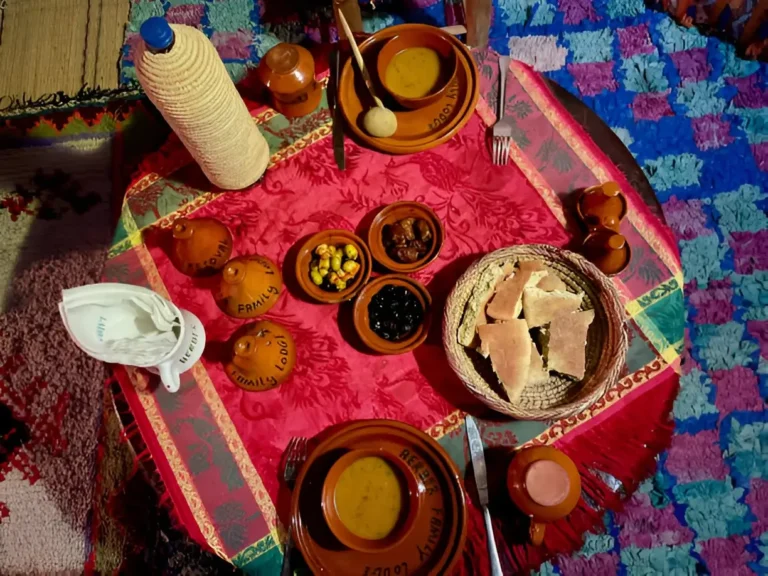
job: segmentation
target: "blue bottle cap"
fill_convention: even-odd
[[[174,39],[174,35],[173,31],[168,23],[164,18],[155,16],[148,19],[140,26],[140,35],[149,48],[155,50],[163,50],[169,47]]]

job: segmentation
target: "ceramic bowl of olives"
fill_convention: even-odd
[[[404,274],[386,274],[378,277],[366,284],[358,295],[354,305],[353,315],[356,332],[367,347],[376,352],[383,354],[400,354],[411,351],[423,343],[427,338],[432,302],[430,294],[420,282]]]
[[[353,298],[368,280],[371,273],[371,254],[363,241],[352,232],[345,230],[325,230],[312,235],[299,249],[296,261],[295,272],[298,283],[307,295],[318,302],[327,303],[339,303]]]
[[[431,208],[422,203],[410,201],[403,201],[391,204],[382,209],[374,218],[368,232],[368,242],[373,258],[383,267],[394,272],[409,273],[423,269],[437,258],[444,241],[444,229],[440,220]]]

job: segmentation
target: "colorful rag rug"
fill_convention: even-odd
[[[630,149],[651,180],[680,247],[686,284],[687,341],[680,396],[675,406],[676,433],[653,478],[644,483],[621,515],[605,514],[606,535],[588,538],[581,552],[544,566],[541,573],[604,574],[706,573],[730,575],[768,572],[768,417],[766,413],[768,341],[767,276],[768,223],[765,216],[768,162],[768,66],[738,59],[734,46],[677,26],[667,15],[647,10],[642,0],[495,0],[490,42],[495,49],[527,62],[581,98],[607,122]],[[263,3],[253,0],[231,3],[229,17],[208,17],[212,0],[173,2],[170,10],[151,0],[140,0],[132,5],[132,30],[151,14],[190,12],[207,34],[243,38],[245,50],[221,52],[241,72],[258,61],[265,29]],[[409,20],[427,20],[440,26],[446,23],[440,1],[407,1],[398,7]],[[368,24],[370,29],[399,17],[382,14]],[[124,49],[123,78],[131,78],[129,49]],[[548,154],[521,141],[518,145],[533,157]],[[304,25],[291,24],[298,36],[304,34]]]
[[[222,573],[222,566],[174,528],[166,512],[157,505],[157,492],[143,480],[130,444],[126,441],[110,395],[102,394],[107,373],[103,365],[79,354],[72,346],[57,314],[60,289],[99,281],[117,215],[112,208],[120,205],[126,180],[139,158],[159,145],[169,132],[141,102],[115,101],[104,107],[91,107],[39,116],[0,120],[0,388],[0,574],[80,574],[87,565],[100,573],[111,573],[123,565],[129,572],[180,573],[183,566],[212,567],[207,573]],[[138,519],[135,510],[144,511]]]
[[[3,432],[0,436],[0,574],[40,574],[82,570],[89,552],[91,511],[96,470],[96,452],[102,413],[102,389],[107,373],[103,364],[75,353],[58,317],[57,302],[61,289],[99,280],[112,229],[114,159],[120,155],[114,136],[117,128],[125,127],[131,114],[127,108],[121,113],[85,109],[77,113],[53,114],[43,117],[0,121],[0,405]]]
[[[621,230],[633,247],[633,264],[614,280],[629,313],[632,339],[625,374],[602,399],[579,416],[550,423],[482,420],[481,432],[498,465],[510,447],[526,443],[556,445],[573,457],[583,476],[585,498],[568,518],[549,527],[544,546],[534,549],[519,538],[526,533],[498,485],[494,485],[493,512],[498,529],[503,565],[508,572],[535,567],[555,552],[579,548],[583,532],[601,523],[604,509],[616,508],[654,468],[654,457],[668,444],[671,434],[669,415],[677,390],[680,353],[683,345],[682,271],[671,231],[658,221],[624,177],[557,102],[539,75],[523,64],[513,63],[507,86],[506,109],[517,118],[517,142],[548,153],[530,157],[517,145],[513,147],[514,165],[493,167],[485,141],[486,129],[496,118],[486,102],[497,92],[497,56],[492,52],[475,53],[482,76],[480,105],[465,128],[446,145],[416,155],[392,157],[346,142],[347,170],[339,173],[333,160],[326,103],[311,115],[292,123],[265,107],[252,111],[273,151],[272,164],[263,181],[242,193],[224,193],[211,187],[176,138],[143,162],[143,172],[128,189],[104,278],[148,286],[197,315],[205,324],[209,345],[201,363],[182,376],[182,389],[175,395],[149,384],[144,371],[117,366],[121,388],[179,519],[192,537],[251,574],[274,574],[279,568],[287,492],[279,481],[279,461],[291,436],[314,436],[329,426],[354,419],[388,417],[411,423],[440,440],[464,474],[467,463],[462,410],[479,408],[449,369],[442,347],[439,313],[427,343],[411,354],[394,357],[371,356],[349,344],[349,306],[329,307],[305,302],[292,279],[291,255],[304,236],[332,226],[355,230],[378,206],[399,199],[420,199],[433,207],[446,226],[446,241],[438,261],[417,275],[430,291],[438,311],[459,275],[480,253],[511,244],[544,242],[566,247],[578,232],[563,203],[574,190],[606,180],[617,180],[628,193],[631,210]],[[290,380],[271,392],[247,393],[233,385],[222,371],[223,347],[242,321],[224,316],[213,301],[210,282],[194,282],[174,269],[167,257],[163,242],[174,220],[183,215],[218,217],[233,231],[236,254],[260,253],[281,265],[287,291],[268,316],[288,326],[297,344],[297,366]],[[481,513],[473,506],[461,573],[480,574],[489,572]]]

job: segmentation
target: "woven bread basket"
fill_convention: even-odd
[[[519,419],[532,420],[552,420],[573,416],[597,401],[618,378],[624,366],[628,343],[625,312],[617,291],[609,279],[587,260],[577,254],[548,245],[521,245],[494,251],[472,264],[457,282],[446,303],[443,326],[443,342],[450,365],[468,389],[492,409]],[[581,310],[595,309],[595,318],[589,329],[586,348],[586,376],[580,381],[551,372],[548,382],[537,385],[528,385],[515,403],[509,401],[488,360],[474,350],[459,343],[458,336],[465,309],[483,272],[490,266],[536,260],[547,266],[561,278],[571,292],[584,294]]]

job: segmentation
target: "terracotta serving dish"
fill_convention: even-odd
[[[275,322],[263,320],[246,326],[236,332],[230,344],[231,350],[230,358],[225,364],[225,371],[232,382],[247,391],[262,391],[276,387],[290,376],[296,361],[296,350],[293,338],[285,327]]]
[[[376,74],[371,75],[375,91],[394,112],[398,122],[397,132],[389,138],[375,138],[368,135],[364,129],[362,121],[364,114],[374,105],[353,59],[348,59],[341,74],[339,89],[342,112],[351,130],[358,140],[371,148],[393,154],[411,154],[438,146],[454,136],[467,122],[474,111],[479,94],[479,82],[478,73],[472,57],[467,48],[456,39],[434,27],[421,24],[405,24],[384,29],[372,35],[359,46],[368,70],[376,70],[379,52],[390,38],[410,30],[424,29],[433,34],[445,35],[453,44],[458,56],[456,76],[438,102],[417,110],[398,111],[399,105],[386,92]]]
[[[401,32],[387,42],[378,54],[377,63],[377,71],[378,77],[385,89],[399,104],[409,109],[419,109],[434,103],[440,99],[456,76],[458,55],[454,46],[448,37],[420,28]],[[440,61],[440,75],[437,83],[428,95],[418,98],[408,97],[399,93],[386,82],[386,71],[395,56],[407,49],[417,47],[429,48],[438,54]]]
[[[631,249],[624,236],[607,228],[598,228],[587,236],[583,242],[582,249],[584,256],[594,264],[607,276],[614,276],[626,269],[631,259]]]
[[[410,201],[403,201],[388,205],[376,215],[370,226],[368,233],[368,242],[373,258],[384,267],[394,272],[405,273],[415,272],[424,268],[434,261],[438,256],[443,245],[445,233],[442,222],[432,209],[424,204]],[[431,230],[433,239],[428,252],[420,259],[412,263],[399,262],[389,255],[384,244],[383,234],[385,227],[405,218],[415,218],[424,220]]]
[[[179,218],[175,222],[171,232],[172,236],[171,247],[169,257],[174,266],[181,272],[189,276],[206,276],[214,274],[220,270],[230,257],[233,246],[233,238],[227,227],[217,219],[211,218],[199,218],[193,219]]]
[[[508,468],[507,477],[507,488],[512,501],[523,513],[531,518],[531,523],[529,535],[532,543],[538,545],[542,544],[547,523],[553,522],[568,515],[576,506],[581,496],[581,484],[579,472],[572,460],[562,452],[549,446],[540,446],[520,450],[513,458]],[[541,464],[546,465],[546,471],[540,470],[540,475],[547,474],[551,476],[563,475],[561,486],[566,487],[556,500],[557,504],[545,505],[539,502],[546,493],[541,486],[529,486],[527,481],[537,475],[533,467]],[[537,477],[536,482],[541,483],[542,479]]]
[[[600,227],[607,228],[619,233],[620,223],[626,215],[628,210],[627,200],[616,182],[610,181],[599,185],[586,188],[579,195],[576,205],[577,214],[590,232]]]
[[[362,552],[381,552],[391,549],[410,535],[420,511],[421,500],[420,495],[421,489],[413,473],[397,455],[381,449],[365,449],[363,450],[352,450],[337,460],[328,473],[323,486],[322,497],[322,508],[325,519],[334,535],[347,547]],[[357,536],[346,527],[339,515],[336,504],[336,490],[340,476],[352,463],[364,457],[378,457],[384,459],[393,469],[400,483],[402,496],[400,517],[391,533],[384,538],[377,540],[369,540]]]
[[[280,43],[269,50],[261,61],[257,73],[260,80],[270,92],[274,108],[288,118],[303,116],[316,109],[322,96],[322,90],[320,86],[315,80],[315,66],[313,57],[308,50],[299,45],[284,43]]]
[[[399,274],[388,274],[377,277],[366,285],[356,299],[353,312],[354,324],[357,333],[365,345],[374,351],[383,354],[400,354],[412,351],[423,343],[427,338],[431,312],[432,299],[426,288],[418,281],[405,275]],[[408,337],[400,341],[395,342],[386,340],[377,335],[370,327],[369,311],[368,307],[374,295],[387,285],[403,286],[414,294],[424,310],[423,320],[419,327]]]
[[[331,304],[343,302],[354,297],[371,276],[371,254],[364,242],[351,231],[337,229],[321,231],[309,238],[300,248],[296,260],[295,272],[298,283],[308,296],[319,302]],[[359,254],[358,258],[361,268],[351,283],[348,283],[346,289],[339,291],[326,291],[313,283],[310,276],[310,265],[314,257],[314,249],[321,244],[341,246],[348,244],[354,245]]]
[[[235,258],[229,261],[222,270],[219,286],[214,295],[215,300],[220,309],[230,316],[237,318],[253,318],[267,312],[277,301],[282,291],[282,277],[276,264],[269,259],[258,255],[250,255]]]
[[[368,569],[368,574],[417,574],[425,576],[442,576],[450,573],[461,557],[466,537],[467,510],[461,479],[451,458],[435,440],[411,426],[391,420],[361,420],[342,424],[327,436],[311,453],[299,473],[292,496],[290,522],[294,541],[312,573],[339,576],[360,576]],[[382,450],[395,456],[409,468],[423,488],[420,510],[410,534],[392,548],[383,552],[361,552],[342,545],[329,528],[322,511],[322,491],[329,471],[337,460],[351,450]]]

